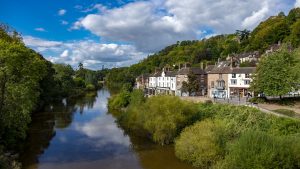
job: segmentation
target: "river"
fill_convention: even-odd
[[[107,102],[110,95],[109,90],[102,89],[94,93],[89,93],[83,97],[64,101],[50,105],[42,112],[36,113],[33,116],[32,122],[29,129],[28,139],[24,143],[24,152],[19,156],[24,169],[194,169],[191,166],[178,160],[175,156],[173,146],[158,146],[142,138],[136,137],[126,134],[118,125],[115,118],[107,111]]]

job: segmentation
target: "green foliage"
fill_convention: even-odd
[[[197,77],[196,75],[191,72],[189,72],[188,77],[188,90],[190,94],[200,92],[200,81]]]
[[[138,132],[143,131],[142,135],[149,135],[153,141],[162,144],[167,144],[172,143],[174,139],[185,126],[190,124],[194,122],[195,120],[200,118],[197,113],[197,106],[193,103],[188,102],[180,100],[178,97],[170,96],[159,96],[148,98],[144,103],[144,98],[142,98],[142,91],[133,91],[130,97],[130,103],[127,110],[121,113],[119,119],[120,124],[129,130],[133,130]],[[120,100],[124,98],[124,94],[120,92],[120,94],[110,99],[109,107],[116,108],[121,108],[126,104],[119,105]]]
[[[87,87],[86,86],[84,79],[80,77],[77,77],[73,79],[76,87],[83,88]]]
[[[286,48],[282,48],[279,52],[276,52],[266,56],[262,57],[262,58],[257,67],[253,82],[251,85],[252,90],[256,92],[263,92],[267,95],[272,96],[278,96],[285,95],[298,85],[300,73],[299,71],[296,71],[297,65],[295,54],[289,53]]]
[[[284,109],[278,109],[273,111],[275,111],[275,112],[285,115],[292,117],[294,117],[296,114],[296,112],[292,110]]]
[[[209,168],[222,158],[225,151],[225,147],[226,133],[224,129],[226,125],[221,121],[203,120],[205,121],[198,122],[192,126],[185,128],[178,138],[175,143],[175,150],[176,156],[182,160],[186,161],[193,164],[193,166],[201,168]]]
[[[86,86],[86,90],[89,91],[94,91],[95,90],[95,86],[93,84],[89,84]]]
[[[133,90],[130,94],[130,105],[132,106],[136,106],[140,105],[144,103],[146,99],[145,99],[143,90]]]
[[[175,144],[175,148],[176,156],[182,160],[187,161],[200,168],[277,168],[286,167],[297,168],[299,165],[299,156],[296,152],[300,152],[299,145],[300,121],[295,119],[281,118],[263,113],[257,109],[230,105],[218,104],[200,104],[199,110],[202,117],[209,118],[209,120],[201,121],[186,129],[181,133]],[[242,137],[246,137],[244,133],[259,133],[246,139]],[[285,163],[278,163],[283,160],[290,160]],[[264,140],[266,134],[268,135],[269,140]],[[261,137],[260,132],[266,133]],[[279,142],[273,141],[275,137]],[[270,163],[263,163],[264,160]],[[253,157],[254,153],[258,156]],[[294,146],[297,150],[293,149]]]
[[[177,97],[165,96],[160,96],[156,97],[149,98],[146,102],[144,106],[144,115],[146,120],[144,124],[144,128],[152,135],[153,142],[154,141],[161,144],[168,144],[172,142],[179,132],[182,129],[188,124],[191,119],[197,112],[196,106],[191,103],[186,102],[181,100]]]
[[[119,109],[127,107],[129,103],[130,99],[130,95],[129,91],[125,90],[121,91],[119,94],[112,96],[109,100],[109,101],[108,105],[110,109]]]
[[[16,146],[18,140],[25,138],[26,134],[27,125],[30,121],[30,114],[37,106],[38,100],[42,91],[40,84],[47,74],[47,62],[38,54],[24,45],[19,39],[17,35],[9,36],[0,39],[0,113],[1,111],[0,120],[0,144],[4,144],[8,147],[12,147]],[[1,36],[5,36],[5,31],[0,28]]]
[[[241,169],[239,168],[248,169],[258,168],[267,169],[275,169],[273,168],[288,169],[299,168],[299,155],[300,149],[299,145],[300,137],[283,137],[273,136],[268,134],[264,132],[260,132],[248,131],[241,136],[230,148],[228,154],[223,161],[219,163],[217,168],[221,168],[228,169],[226,168],[237,169]]]
[[[55,73],[54,78],[56,82],[57,82],[62,93],[62,95],[67,96],[71,94],[75,86],[75,82],[74,82],[73,78],[72,78],[75,73],[73,69],[70,65],[60,64],[54,64],[53,67],[55,69]]]

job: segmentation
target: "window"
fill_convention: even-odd
[[[245,78],[250,78],[250,74],[245,74]]]
[[[212,81],[211,84],[211,88],[214,88],[214,81]]]
[[[232,74],[232,78],[236,78],[236,74],[234,74],[236,73]]]
[[[222,74],[219,74],[219,79],[222,79]]]
[[[245,80],[244,83],[245,85],[249,85],[250,84],[250,80]]]
[[[236,85],[237,84],[237,80],[235,79],[231,79],[231,83],[232,85]]]
[[[217,83],[218,87],[225,87],[225,81],[221,80],[223,81],[218,81]]]

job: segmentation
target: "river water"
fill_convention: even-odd
[[[178,160],[174,154],[174,148],[171,146],[161,146],[155,145],[144,139],[126,134],[118,125],[115,118],[107,111],[107,102],[110,95],[109,90],[103,89],[93,93],[89,93],[84,97],[68,100],[48,106],[45,111],[34,114],[32,123],[29,130],[28,138],[24,144],[24,152],[19,156],[24,169],[193,169],[193,167]]]

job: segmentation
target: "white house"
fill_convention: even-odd
[[[251,76],[255,71],[255,67],[244,67],[240,68],[232,68],[232,70],[230,74],[228,74],[228,89],[226,89],[230,92],[228,92],[229,96],[233,97],[236,96],[245,97],[251,92],[249,92],[250,84],[252,80]]]
[[[164,68],[162,72],[156,72],[153,74],[149,76],[149,84],[148,93],[151,95],[164,94],[168,94],[175,95],[176,89],[176,73],[175,73],[171,71],[165,71],[165,69]]]

